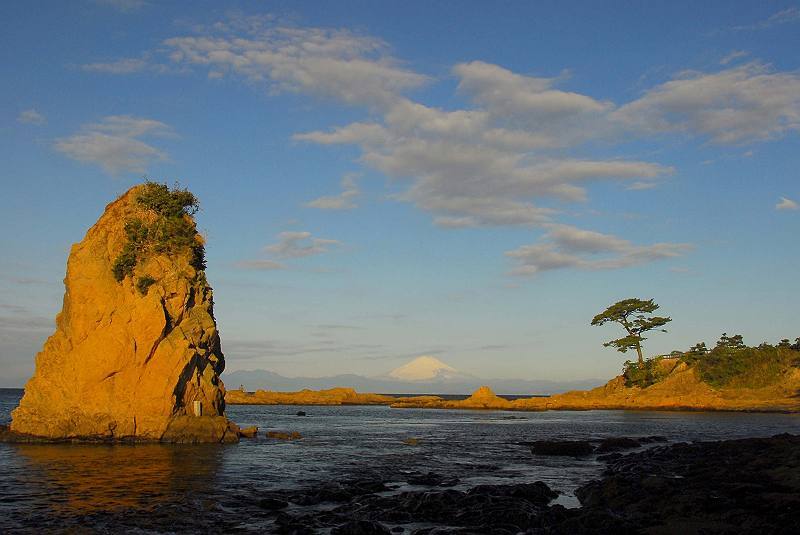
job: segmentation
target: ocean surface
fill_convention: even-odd
[[[562,493],[557,502],[575,507],[574,489],[599,475],[605,465],[596,459],[548,458],[534,457],[524,442],[542,439],[596,439],[608,437],[662,435],[672,442],[767,436],[785,432],[800,433],[800,415],[686,412],[584,411],[521,412],[396,409],[381,406],[311,407],[287,406],[229,406],[228,416],[242,426],[259,425],[261,438],[226,446],[131,445],[0,445],[0,532],[33,531],[116,532],[120,525],[142,533],[180,531],[188,518],[193,518],[192,530],[214,531],[219,518],[235,519],[241,531],[270,531],[271,519],[254,513],[259,496],[276,489],[306,488],[325,482],[357,478],[381,478],[397,491],[425,488],[406,484],[404,476],[432,471],[461,479],[455,489],[465,489],[481,483],[520,483],[540,480]],[[0,388],[0,423],[7,423],[23,391]],[[303,440],[280,441],[263,438],[264,430],[299,431]],[[417,445],[406,444],[405,440],[417,438]],[[304,410],[308,416],[296,416],[297,410]]]

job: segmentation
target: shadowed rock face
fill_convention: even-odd
[[[201,442],[232,440],[237,436],[225,417],[225,389],[219,377],[225,366],[213,312],[213,296],[203,274],[192,267],[191,252],[150,254],[138,261],[133,274],[118,282],[111,271],[115,260],[126,243],[125,222],[133,218],[152,220],[156,215],[136,202],[144,186],[136,186],[107,206],[104,213],[80,243],[73,245],[68,260],[63,307],[56,319],[56,329],[36,358],[36,372],[27,384],[19,407],[12,412],[11,431],[50,438],[95,437]],[[143,293],[135,281],[147,276],[156,281]],[[202,418],[195,415],[197,404],[202,408]]]

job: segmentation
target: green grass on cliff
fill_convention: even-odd
[[[762,388],[776,383],[784,373],[794,368],[800,368],[800,337],[792,344],[787,338],[775,345],[766,343],[753,347],[745,346],[741,335],[728,336],[724,333],[714,348],[708,349],[705,343],[699,343],[685,352],[673,352],[684,362],[690,366],[695,367],[702,381],[716,388]],[[658,363],[665,357],[656,357],[646,361],[641,368],[636,362],[626,362],[623,373],[627,387],[637,386],[645,388],[662,380],[667,376]]]
[[[205,251],[197,232],[195,223],[192,217],[199,208],[198,200],[192,193],[177,186],[171,188],[165,184],[147,181],[136,198],[137,205],[157,215],[156,219],[147,222],[138,218],[132,218],[126,221],[124,227],[127,241],[112,267],[113,275],[118,282],[128,276],[132,276],[137,263],[150,254],[180,254],[188,251],[191,256],[191,265],[199,271],[205,270]]]
[[[745,388],[760,388],[776,383],[782,374],[791,368],[800,368],[800,338],[792,345],[786,339],[775,345],[764,343],[756,347],[749,347],[744,344],[740,335],[729,337],[724,333],[714,349],[706,350],[704,344],[699,344],[686,353],[681,358],[685,362],[696,367],[702,380],[714,387]]]

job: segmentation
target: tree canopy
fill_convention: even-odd
[[[660,307],[653,299],[645,300],[634,298],[629,298],[613,304],[592,319],[591,325],[598,326],[611,322],[620,324],[628,335],[605,343],[604,347],[614,347],[619,351],[624,353],[631,349],[636,349],[640,367],[644,364],[641,346],[642,341],[646,340],[642,333],[655,330],[667,331],[660,328],[671,321],[671,317],[649,316]]]

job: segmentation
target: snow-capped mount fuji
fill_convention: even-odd
[[[422,355],[387,373],[376,376],[364,376],[353,374],[346,374],[324,377],[288,377],[266,370],[244,370],[225,372],[224,379],[227,385],[243,385],[247,390],[268,389],[278,391],[297,391],[305,388],[314,389],[326,389],[340,387],[349,387],[363,393],[367,392],[387,394],[442,394],[467,395],[483,385],[489,385],[494,392],[509,395],[551,394],[570,390],[579,390],[591,388],[603,384],[601,380],[553,381],[545,380],[505,379],[493,379],[481,378],[462,372],[436,358],[429,355]]]
[[[424,355],[416,358],[402,366],[395,369],[388,373],[388,377],[400,381],[448,381],[474,378],[471,375],[460,372],[451,366],[432,356]]]

